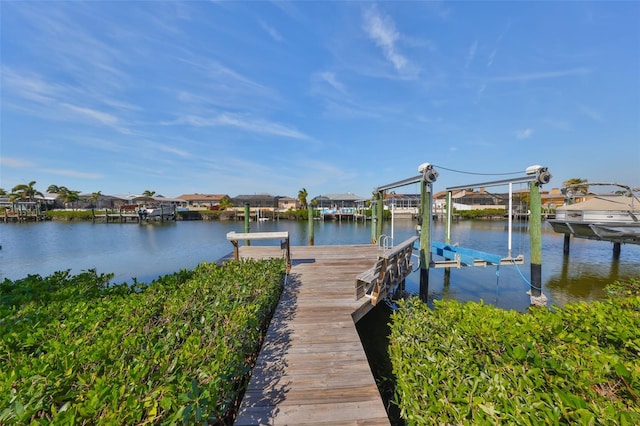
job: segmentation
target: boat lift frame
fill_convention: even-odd
[[[530,188],[530,224],[529,228],[531,245],[531,271],[530,292],[532,304],[546,304],[546,299],[541,291],[541,201],[539,186],[550,182],[551,176],[546,167],[535,165],[527,168],[524,176],[493,181],[447,187],[445,243],[432,243],[431,238],[431,228],[433,193],[432,185],[440,175],[430,163],[423,163],[418,167],[419,175],[374,188],[376,208],[372,210],[372,243],[377,243],[382,235],[382,217],[384,193],[388,190],[416,183],[421,183],[421,212],[422,220],[420,232],[420,296],[426,301],[428,286],[428,271],[430,267],[445,268],[449,271],[451,267],[474,266],[524,264],[524,256],[512,257],[512,196],[514,183],[528,183]],[[508,230],[508,254],[506,258],[493,254],[451,245],[452,201],[452,192],[456,190],[480,187],[504,186],[509,185]],[[444,261],[432,261],[432,253],[444,257]]]

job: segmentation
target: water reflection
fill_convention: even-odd
[[[226,239],[226,232],[244,232],[244,222],[195,221],[159,224],[104,224],[53,222],[22,224],[1,224],[0,278],[18,279],[30,274],[48,275],[56,271],[70,269],[76,273],[93,267],[102,273],[113,272],[117,282],[129,281],[134,277],[140,281],[149,281],[159,276],[195,266],[204,261],[216,261],[231,252],[232,246]],[[543,229],[543,263],[542,272],[543,290],[551,303],[560,305],[577,300],[597,300],[606,297],[602,288],[616,280],[640,277],[640,245],[623,245],[619,259],[613,259],[612,243],[572,239],[569,257],[563,256],[563,236],[545,225]],[[522,253],[526,259],[523,265],[452,268],[448,273],[443,269],[431,269],[429,273],[429,298],[483,301],[508,309],[525,310],[529,304],[527,280],[530,272],[528,226],[527,222],[514,222],[511,245],[513,257]],[[461,221],[453,225],[451,243],[503,256],[508,256],[508,238],[505,221]],[[371,236],[370,224],[341,221],[315,221],[315,245],[348,244],[369,244]],[[289,231],[292,245],[308,245],[308,225],[306,221],[281,221],[251,222],[251,232],[266,231]],[[414,221],[397,219],[394,223],[394,236],[397,243],[416,234]],[[444,222],[435,222],[432,229],[433,241],[444,241]],[[416,271],[407,280],[407,290],[419,294],[419,275]],[[391,225],[387,221],[382,231],[387,235],[391,235]],[[268,241],[256,241],[251,244],[274,244]],[[418,261],[414,257],[414,269]]]

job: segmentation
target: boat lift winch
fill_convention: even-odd
[[[548,183],[552,177],[547,168],[539,165],[527,167],[524,176],[494,181],[447,187],[445,242],[431,242],[431,231],[433,192],[432,185],[440,175],[431,163],[423,163],[418,168],[419,175],[375,188],[374,193],[376,197],[375,207],[372,211],[372,243],[378,243],[382,237],[382,219],[384,192],[388,190],[416,183],[421,185],[421,221],[419,245],[420,271],[420,295],[425,301],[428,288],[428,268],[447,268],[447,272],[453,267],[498,265],[516,265],[525,263],[523,254],[512,257],[512,198],[513,184],[528,183],[530,188],[530,214],[529,227],[531,250],[531,268],[530,293],[532,305],[546,305],[546,298],[541,292],[541,200],[539,186]],[[480,187],[502,186],[509,185],[508,244],[508,252],[506,257],[473,249],[451,245],[452,201],[452,192],[456,190]],[[433,260],[432,255],[440,256],[444,260]]]

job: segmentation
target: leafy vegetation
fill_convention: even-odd
[[[266,324],[279,298],[284,270],[282,260],[228,262],[222,266],[206,263],[200,265],[193,271],[183,271],[159,278],[150,284],[110,285],[111,275],[100,275],[92,270],[75,275],[59,272],[47,277],[33,275],[21,280],[0,282],[0,424],[159,424],[228,423],[242,391]]]
[[[606,293],[613,297],[621,297],[636,296],[640,296],[640,279],[631,279],[627,281],[617,281],[612,284],[608,285],[605,289]]]
[[[71,190],[64,186],[50,185],[47,190],[47,192],[57,194],[57,199],[61,201],[64,204],[65,208],[69,205],[74,203],[80,200],[80,191],[76,190]]]
[[[640,298],[638,294],[639,282],[633,280],[628,284],[616,286],[624,292],[635,291],[634,296],[598,302],[569,304],[558,310],[535,309],[525,314],[504,310],[480,303],[461,303],[454,301],[435,301],[435,310],[416,299],[405,302],[392,318],[389,352],[397,382],[396,393],[402,416],[410,424],[612,424],[625,425],[640,424],[640,335]]]
[[[488,209],[470,210],[456,210],[455,213],[460,215],[461,218],[467,219],[490,218],[494,218],[496,217],[503,218],[506,213],[504,208],[486,208]]]
[[[93,212],[90,210],[50,210],[45,212],[46,215],[52,219],[61,220],[65,220],[69,221],[74,220],[92,220],[93,216]]]

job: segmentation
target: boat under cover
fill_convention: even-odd
[[[557,207],[555,219],[548,220],[554,231],[560,233],[569,234],[575,237],[624,243],[640,244],[640,204],[634,197],[622,196],[597,196],[579,203]]]

